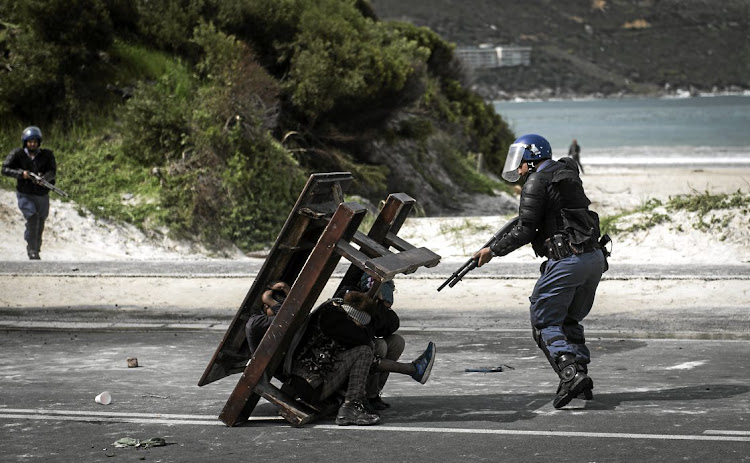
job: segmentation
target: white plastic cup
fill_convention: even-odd
[[[107,405],[111,403],[112,398],[110,393],[106,391],[104,391],[96,396],[95,398],[95,402],[103,405]]]

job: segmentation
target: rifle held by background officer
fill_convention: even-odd
[[[478,258],[472,257],[452,274],[436,291],[441,291],[446,285],[452,288],[469,272],[476,268],[478,263]],[[515,217],[509,221],[499,230],[491,238],[481,249],[491,246],[496,241],[505,236],[518,222],[518,217]]]
[[[28,175],[39,185],[43,186],[60,195],[65,197],[69,197],[68,193],[57,187],[53,184],[48,181],[41,176],[35,173],[28,171]]]

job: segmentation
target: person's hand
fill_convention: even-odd
[[[264,305],[270,308],[280,302],[273,297],[275,292],[279,292],[283,293],[285,297],[288,296],[289,292],[291,288],[287,283],[283,282],[278,282],[274,284],[267,286],[261,297],[261,301],[262,301]]]
[[[475,253],[473,257],[478,260],[477,263],[477,267],[480,267],[490,261],[493,257],[492,251],[489,247],[485,247]]]
[[[24,170],[22,175],[23,179],[25,179],[27,180],[31,178],[28,171]]]

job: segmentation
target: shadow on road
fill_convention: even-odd
[[[388,398],[391,408],[381,413],[382,419],[381,423],[390,425],[416,423],[469,423],[484,422],[509,423],[538,418],[540,408],[547,406],[552,400],[551,394],[539,394],[509,395],[499,394],[477,395],[458,397],[437,397],[433,396],[411,397],[405,396]],[[640,403],[673,402],[683,404],[688,401],[701,401],[701,406],[713,400],[729,399],[750,392],[750,386],[721,384],[708,384],[659,390],[622,393],[596,393],[593,402],[573,401],[581,405],[560,409],[557,413],[579,411],[584,408],[588,410],[612,410],[626,403]],[[255,415],[266,416],[275,416],[276,408],[269,404],[263,404],[256,408]],[[264,426],[260,422],[245,423],[244,426]],[[327,418],[320,423],[329,423]],[[549,405],[549,411],[553,410]]]

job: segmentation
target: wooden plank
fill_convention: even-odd
[[[353,242],[359,245],[362,252],[370,257],[376,257],[392,253],[387,247],[377,242],[368,236],[358,231],[353,238]]]
[[[367,268],[375,272],[381,279],[386,281],[391,279],[397,274],[402,273],[407,274],[412,273],[422,266],[434,266],[439,262],[440,256],[426,248],[417,248],[406,251],[392,254],[370,260],[366,264]]]
[[[337,249],[337,252],[352,263],[352,264],[361,269],[364,270],[366,269],[366,262],[370,259],[367,255],[363,253],[348,242],[342,240],[336,245]]]
[[[369,231],[367,236],[372,242],[381,244],[384,248],[386,235],[390,232],[397,234],[408,215],[412,209],[416,201],[411,197],[403,192],[389,195]],[[346,286],[357,286],[363,271],[353,264],[348,269],[339,286],[339,288]],[[369,293],[376,294],[381,281],[375,281]],[[373,253],[370,257],[377,257],[377,253]],[[367,249],[362,251],[367,253]]]
[[[259,307],[263,289],[268,282],[282,280],[292,283],[307,259],[330,217],[338,206],[345,190],[349,187],[353,179],[352,175],[347,172],[312,174],[291,211],[258,275],[239,308],[198,383],[199,386],[206,385],[243,369],[245,363],[250,356],[245,333],[245,324],[251,313]],[[245,360],[236,360],[237,356]],[[226,352],[232,355],[221,355]]]
[[[391,232],[388,232],[385,237],[384,241],[386,245],[391,246],[400,251],[404,251],[416,248],[415,247],[398,236]]]
[[[257,402],[253,402],[254,389],[266,372],[275,372],[283,360],[292,338],[314,305],[341,257],[336,251],[336,244],[341,240],[350,240],[366,213],[366,208],[354,203],[340,204],[298,276],[282,306],[235,387],[219,417],[226,425],[233,426],[247,419]]]
[[[299,402],[273,385],[263,376],[253,391],[278,407],[280,415],[293,425],[297,426],[301,426],[310,422],[317,416],[319,410],[315,410]]]

